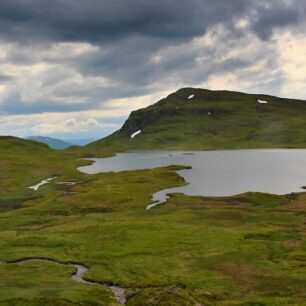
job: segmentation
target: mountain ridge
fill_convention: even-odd
[[[200,150],[223,149],[252,148],[286,147],[293,148],[306,147],[306,101],[302,100],[282,98],[264,94],[250,94],[233,91],[213,91],[205,89],[187,87],[180,89],[155,103],[147,107],[131,112],[130,116],[119,130],[104,138],[90,144],[84,148],[95,149],[111,148],[118,151],[152,149],[189,149]]]

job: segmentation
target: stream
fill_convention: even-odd
[[[106,284],[101,283],[84,279],[85,274],[87,273],[88,269],[87,267],[78,263],[63,263],[55,260],[40,258],[28,258],[30,259],[15,260],[17,261],[9,262],[1,262],[0,260],[0,264],[4,264],[9,265],[18,263],[39,262],[49,262],[54,263],[59,265],[63,265],[71,267],[73,267],[76,269],[75,273],[71,275],[70,279],[74,281],[89,284],[100,285],[108,287],[113,293],[115,297],[118,302],[119,303],[123,305],[126,304],[125,289],[117,286]]]

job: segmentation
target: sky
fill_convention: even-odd
[[[43,135],[65,139],[90,138],[101,138],[120,128],[131,111],[148,106],[182,87],[197,87],[215,90],[233,90],[251,93],[262,93],[306,100],[306,0],[116,0],[11,0],[0,2],[0,135],[12,135],[22,137],[33,135]]]

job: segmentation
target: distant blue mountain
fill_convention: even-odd
[[[45,143],[46,144],[51,148],[58,150],[63,150],[69,147],[74,145],[74,144],[58,139],[49,137],[41,136],[31,136],[26,138],[32,140],[39,142]]]

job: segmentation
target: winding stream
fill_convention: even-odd
[[[74,281],[89,284],[100,285],[108,287],[113,293],[118,303],[122,304],[126,304],[125,289],[117,286],[106,284],[101,283],[84,279],[85,274],[87,273],[88,269],[87,267],[78,263],[65,263],[54,260],[41,258],[28,258],[30,259],[15,260],[17,261],[9,262],[1,262],[0,260],[0,264],[2,264],[9,265],[18,263],[37,262],[49,262],[57,264],[66,266],[73,267],[76,269],[75,273],[71,275],[70,279]]]

